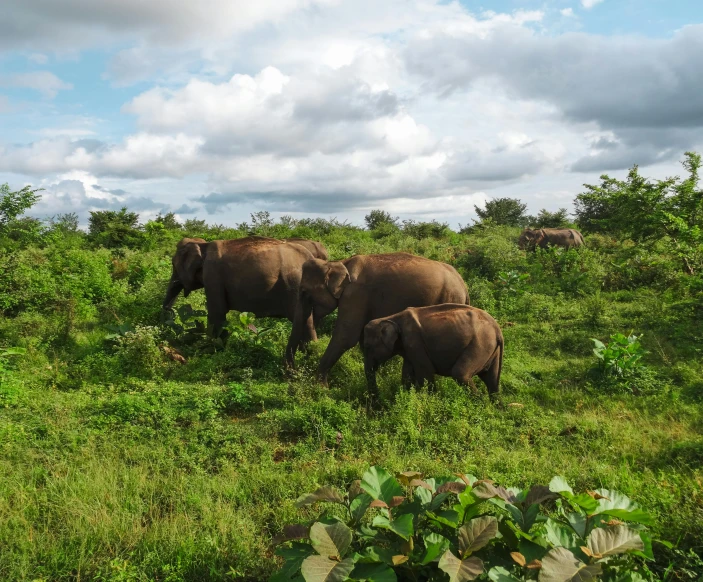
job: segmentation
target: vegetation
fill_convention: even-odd
[[[324,527],[333,516],[349,523],[343,504],[332,504],[323,516],[294,500],[321,485],[344,491],[372,466],[384,466],[391,475],[410,470],[435,477],[432,500],[443,479],[470,474],[525,491],[557,474],[579,491],[619,491],[645,508],[652,522],[615,517],[637,532],[645,524],[652,539],[670,540],[673,548],[654,544],[654,561],[643,555],[625,556],[640,568],[630,577],[610,576],[610,561],[602,565],[605,579],[697,580],[703,570],[703,280],[697,243],[703,217],[693,203],[700,200],[700,187],[693,177],[673,181],[640,231],[612,220],[586,230],[586,248],[523,251],[515,243],[521,228],[485,222],[460,235],[440,223],[380,226],[371,230],[328,219],[273,219],[266,212],[233,229],[195,219],[179,225],[172,216],[141,224],[130,220],[129,210],[108,216],[88,234],[77,228],[74,216],[57,217],[29,228],[21,209],[12,215],[0,234],[0,580],[264,580],[285,565],[270,546],[287,524],[320,522]],[[244,237],[248,233],[321,239],[335,260],[357,253],[407,251],[453,264],[466,280],[473,304],[489,311],[501,323],[506,343],[501,396],[494,405],[482,391],[475,395],[443,377],[434,391],[400,388],[400,361],[390,360],[378,373],[381,398],[368,412],[363,362],[358,349],[350,350],[332,371],[329,391],[315,383],[314,370],[328,340],[336,316],[321,322],[320,340],[298,357],[296,372],[284,375],[281,359],[291,324],[281,320],[253,319],[250,314],[229,314],[230,337],[224,345],[208,341],[202,332],[202,290],[180,299],[171,318],[162,323],[161,303],[170,274],[172,250],[183,235],[208,239]],[[481,558],[493,580],[535,576],[528,565],[538,558],[520,548],[520,541],[534,542],[552,552],[544,518],[572,523],[568,516],[588,509],[578,503],[593,504],[581,494],[543,503],[532,527],[519,526],[518,508],[524,520],[525,501],[481,501],[480,514],[464,514],[456,528],[433,519],[423,504],[410,563],[440,534],[456,560]],[[511,537],[497,537],[468,557],[459,545],[458,530],[475,518],[492,516],[532,538],[518,541],[518,551],[525,557],[525,567],[509,558]],[[386,508],[370,508],[361,523],[385,540],[396,540]],[[610,198],[657,190],[608,181],[607,192],[599,192],[607,211]],[[389,509],[395,516],[428,495],[402,484],[402,505]],[[429,512],[445,518],[462,500],[453,492]],[[582,546],[565,545],[582,563],[589,565],[599,552],[575,529],[594,556],[578,554]],[[357,552],[374,544],[355,533],[350,548]],[[595,354],[593,339],[603,342],[609,364]],[[577,220],[610,220],[608,213],[579,215]],[[372,526],[378,517],[388,518],[388,527]]]
[[[548,486],[537,485],[524,490],[508,488],[465,474],[442,478],[423,479],[420,472],[406,471],[394,476],[383,468],[371,467],[360,480],[353,481],[346,495],[331,487],[322,487],[298,498],[297,507],[323,502],[343,505],[347,513],[341,518],[326,511],[309,526],[305,524],[289,525],[273,541],[279,543],[308,538],[311,544],[296,542],[281,547],[276,553],[285,559],[282,570],[271,580],[288,580],[300,573],[306,582],[349,579],[361,581],[404,580],[442,580],[444,571],[452,582],[466,582],[477,578],[486,572],[489,579],[496,581],[592,579],[596,577],[625,580],[645,580],[641,573],[652,575],[646,563],[654,559],[652,538],[647,526],[653,524],[653,518],[620,492],[601,489],[576,495],[563,477],[554,477]],[[670,549],[670,542],[658,542]]]

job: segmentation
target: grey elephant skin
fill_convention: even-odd
[[[523,249],[533,249],[537,247],[545,248],[549,245],[571,248],[579,247],[584,245],[584,240],[582,235],[578,230],[572,229],[557,229],[546,228],[542,229],[525,229],[521,234],[518,240],[518,245]]]
[[[170,310],[180,292],[186,297],[194,290],[204,288],[208,315],[208,334],[217,338],[225,325],[227,312],[231,310],[252,312],[258,317],[274,317],[294,320],[303,264],[314,256],[302,245],[264,237],[253,236],[238,239],[207,242],[202,239],[183,238],[177,245],[177,249],[172,261],[172,274],[163,304],[163,310]],[[312,316],[302,324],[301,343],[317,340]]]
[[[316,320],[338,309],[338,317],[328,346],[318,365],[318,378],[326,386],[329,371],[345,352],[363,341],[364,326],[373,319],[388,316],[413,306],[423,306],[447,303],[469,304],[469,296],[464,281],[454,268],[444,263],[405,253],[392,253],[373,255],[357,255],[341,261],[328,262],[316,259],[304,263],[299,298],[291,335],[286,350],[286,362],[293,366],[296,348],[302,341],[306,323],[313,312]]]
[[[504,342],[502,332],[494,318],[481,309],[462,304],[445,304],[430,307],[410,308],[389,317],[374,319],[366,325],[364,332],[365,371],[372,395],[377,396],[376,372],[379,365],[395,355],[400,355],[403,359],[402,379],[404,385],[414,384],[421,387],[425,381],[432,383],[435,375],[451,377],[459,384],[473,386],[473,377],[478,375],[486,385],[491,398],[498,393],[503,358]]]

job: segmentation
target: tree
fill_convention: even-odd
[[[43,190],[42,188],[32,190],[31,186],[26,186],[17,191],[11,191],[8,184],[0,184],[0,230],[4,229],[11,223],[15,221],[27,210],[36,204],[41,198],[37,193]]]
[[[561,208],[555,212],[551,212],[546,209],[541,209],[536,217],[530,217],[529,224],[537,228],[563,228],[567,226],[569,222],[568,217],[568,210],[564,208]]]
[[[173,212],[169,212],[165,215],[159,214],[154,220],[154,222],[161,223],[166,230],[181,230],[182,226],[177,220]]]
[[[129,247],[139,246],[143,240],[143,234],[138,228],[139,214],[130,211],[124,206],[120,211],[105,210],[101,211],[91,211],[89,221],[89,237],[94,243],[108,248]]]
[[[398,217],[393,217],[389,212],[377,209],[369,211],[371,212],[364,217],[366,225],[369,230],[375,230],[384,225],[390,225],[398,228]]]
[[[600,185],[583,185],[587,190],[576,197],[575,206],[578,225],[586,232],[604,232],[640,243],[651,243],[663,241],[669,246],[671,252],[682,260],[685,272],[692,274],[703,266],[703,190],[699,186],[699,174],[702,163],[700,154],[687,151],[682,164],[689,175],[684,181],[677,177],[652,181],[640,175],[637,165],[633,167],[625,180],[618,180],[603,174]]]
[[[495,224],[509,226],[523,226],[527,223],[526,210],[526,204],[522,203],[519,199],[505,198],[499,198],[487,201],[483,209],[477,206],[474,207],[476,213],[482,221],[491,221]]]

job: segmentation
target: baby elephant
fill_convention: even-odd
[[[379,365],[395,355],[401,355],[403,359],[403,385],[413,383],[421,387],[425,380],[432,383],[435,374],[452,377],[460,384],[474,387],[472,377],[477,374],[486,385],[491,399],[498,393],[502,363],[504,342],[502,332],[496,321],[485,311],[468,305],[448,303],[429,307],[409,308],[391,316],[373,320],[365,326],[363,338],[366,377],[372,395],[377,397],[376,371]]]

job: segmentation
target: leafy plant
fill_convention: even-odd
[[[626,336],[623,334],[618,333],[610,336],[610,341],[606,344],[597,339],[592,339],[595,346],[593,351],[599,361],[599,368],[605,374],[621,377],[630,374],[643,366],[640,360],[647,353],[641,345],[639,341],[640,337],[633,334]]]
[[[277,555],[285,559],[282,569],[271,577],[271,581],[299,579],[299,573],[306,582],[343,581],[391,582],[397,580],[447,580],[440,572],[447,574],[451,582],[463,582],[476,579],[487,570],[488,578],[496,582],[505,582],[538,579],[543,582],[585,581],[600,577],[611,580],[645,580],[640,574],[648,572],[646,561],[653,560],[652,538],[647,528],[654,519],[622,493],[603,489],[575,494],[564,478],[555,476],[548,486],[537,485],[529,489],[506,488],[493,482],[462,474],[447,478],[423,478],[420,472],[408,471],[395,476],[382,468],[373,466],[344,494],[329,485],[297,498],[296,506],[303,507],[325,502],[343,506],[345,518],[325,511],[311,523],[287,526],[274,540]]]
[[[524,294],[525,290],[525,285],[530,276],[529,274],[520,274],[518,271],[513,270],[509,271],[502,271],[498,273],[498,279],[496,283],[502,295],[517,296]]]
[[[204,338],[206,331],[206,326],[204,320],[208,313],[203,310],[196,310],[189,304],[184,304],[169,312],[164,323],[178,339],[186,343],[192,342],[199,338]]]
[[[266,338],[272,332],[271,328],[263,327],[256,327],[254,324],[256,318],[253,313],[241,312],[238,316],[229,321],[227,327],[230,338],[268,349],[274,349],[273,343]]]

